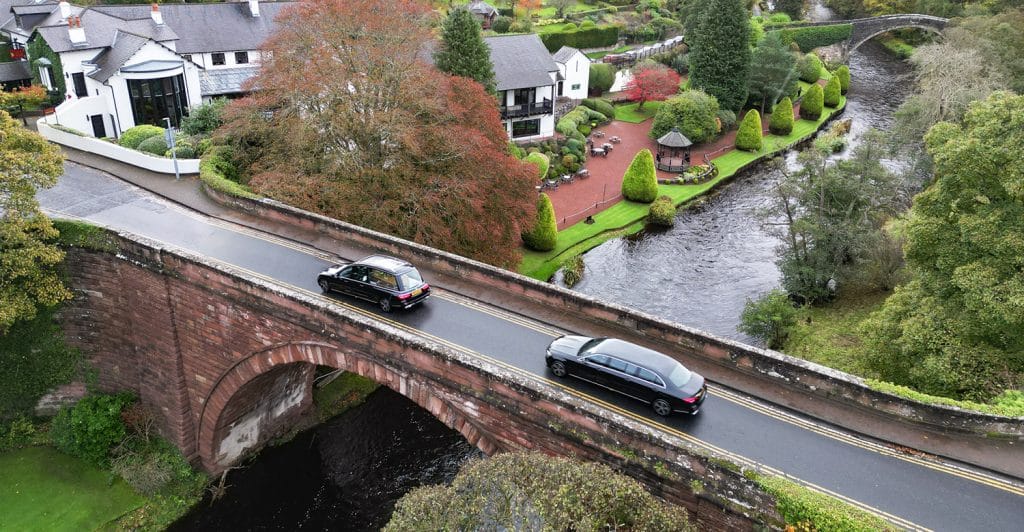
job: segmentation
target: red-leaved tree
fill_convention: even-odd
[[[632,73],[633,77],[626,85],[625,90],[630,99],[639,102],[637,109],[641,109],[646,101],[661,101],[677,93],[679,89],[680,77],[675,71],[663,65],[656,64],[654,65],[642,65],[634,69]]]
[[[254,190],[296,206],[504,267],[517,265],[521,232],[532,222],[535,210],[534,169],[507,154],[508,139],[492,97],[477,82],[441,73],[422,60],[429,36],[429,9],[412,0],[320,0],[298,3],[282,11],[278,32],[266,43],[269,56],[253,83],[254,93],[229,105],[219,136],[230,143]]]

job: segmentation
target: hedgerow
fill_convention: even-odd
[[[839,24],[835,25],[779,29],[774,31],[780,33],[784,43],[796,43],[801,51],[808,52],[813,49],[838,43],[846,40],[852,35],[852,24]]]

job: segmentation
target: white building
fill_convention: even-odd
[[[526,141],[552,137],[554,133],[554,102],[556,98],[556,86],[560,78],[559,68],[537,34],[491,36],[484,39],[489,48],[494,70],[501,117],[511,140]]]
[[[561,78],[558,83],[557,90],[557,96],[577,100],[587,99],[588,93],[589,73],[591,61],[584,53],[577,49],[563,45],[552,57],[558,66]]]

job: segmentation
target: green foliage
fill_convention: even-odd
[[[81,359],[78,351],[66,345],[62,331],[54,316],[57,307],[41,307],[33,318],[18,321],[12,325],[5,335],[0,335],[0,367],[6,368],[0,374],[0,423],[19,414],[30,414],[40,398],[55,387],[70,382],[75,375]]]
[[[834,72],[834,77],[838,78],[840,84],[841,94],[845,95],[848,91],[851,79],[851,76],[849,68],[847,65],[842,65]]]
[[[482,39],[479,20],[464,7],[458,7],[450,11],[442,26],[441,41],[438,49],[434,54],[434,60],[438,69],[453,75],[472,79],[483,85],[489,93],[495,93],[495,78],[493,65],[491,61],[489,48]]]
[[[549,157],[542,153],[537,152],[526,155],[525,161],[534,164],[538,169],[538,179],[544,179],[548,174],[550,163]]]
[[[800,103],[800,117],[809,120],[817,120],[822,114],[824,102],[823,99],[823,89],[819,84],[815,83],[808,88],[803,97]]]
[[[158,126],[148,125],[138,125],[127,130],[122,134],[119,140],[119,145],[132,149],[138,149],[141,144],[146,140],[155,136],[160,136],[164,135],[164,128]]]
[[[72,407],[62,409],[54,419],[51,431],[55,446],[63,452],[80,458],[92,464],[103,466],[108,464],[111,449],[128,434],[121,418],[121,411],[133,401],[129,394],[105,395],[96,394],[85,397]]]
[[[636,154],[626,171],[622,183],[622,194],[628,200],[645,203],[652,203],[658,195],[658,188],[653,156],[649,149],[644,149]]]
[[[534,226],[530,231],[522,235],[523,241],[527,248],[538,251],[550,251],[556,246],[558,237],[557,224],[554,211],[553,206],[547,194],[542,193],[538,196],[537,205],[537,212]]]
[[[689,56],[689,82],[691,87],[700,89],[715,97],[723,109],[738,111],[746,101],[751,58],[749,18],[745,3],[740,0],[711,0],[702,12]]]
[[[776,289],[768,292],[756,300],[747,299],[745,306],[740,318],[740,323],[737,327],[738,330],[764,342],[766,346],[772,349],[780,349],[784,344],[786,339],[795,325],[800,314],[800,310],[794,306],[787,293],[783,290]]]
[[[807,53],[801,58],[797,67],[800,73],[800,79],[805,82],[810,83],[816,83],[821,77],[823,64],[816,54],[812,53]]]
[[[136,149],[143,152],[162,157],[167,152],[168,148],[166,141],[163,135],[161,134],[149,137],[140,143]]]
[[[116,240],[109,231],[89,223],[70,220],[54,220],[53,225],[59,231],[58,242],[62,247],[77,247],[96,251],[115,252],[117,248]]]
[[[788,22],[791,20],[798,20],[802,19],[802,14],[804,6],[804,0],[776,0],[774,5],[775,11],[780,12],[772,14],[770,21],[774,23],[779,23]]]
[[[38,430],[31,420],[22,415],[19,415],[11,420],[7,426],[0,425],[0,453],[22,448],[34,444],[37,440]]]
[[[950,406],[966,410],[1007,417],[1024,417],[1024,392],[1017,390],[1005,390],[999,395],[993,398],[990,403],[980,403],[972,401],[959,400],[923,393],[908,387],[874,379],[865,379],[866,384],[873,389],[882,392],[887,393],[926,404],[934,404]]]
[[[589,70],[589,76],[588,89],[600,95],[610,89],[614,82],[616,70],[613,65],[606,63],[591,63]]]
[[[512,18],[505,16],[498,16],[491,25],[491,29],[497,33],[502,34],[507,33],[510,29],[512,22]]]
[[[565,262],[562,267],[563,275],[563,282],[567,288],[572,288],[582,279],[585,269],[585,267],[582,255],[576,254]]]
[[[751,109],[746,114],[740,126],[735,139],[735,145],[737,149],[755,152],[760,150],[762,146],[762,125],[760,116],[757,110]]]
[[[616,25],[599,26],[566,30],[557,32],[543,33],[539,35],[546,48],[551,52],[555,52],[564,46],[568,46],[580,49],[605,47],[615,45],[619,38],[620,27]]]
[[[662,103],[655,116],[649,136],[654,139],[659,138],[676,126],[690,140],[695,144],[710,141],[717,133],[717,123],[715,119],[720,109],[716,98],[698,90],[690,90],[669,99]]]
[[[647,220],[649,224],[665,227],[670,227],[675,224],[676,208],[671,197],[664,195],[659,197],[651,204],[649,214]]]
[[[801,51],[808,52],[816,48],[839,43],[849,38],[852,33],[852,24],[839,24],[835,25],[803,27],[799,28],[786,28],[778,30],[772,33],[778,33],[786,44],[796,43]]]
[[[31,60],[32,68],[30,68],[33,78],[32,84],[37,85],[42,85],[42,81],[40,77],[40,67],[39,60],[45,58],[50,62],[51,82],[54,88],[54,92],[60,100],[58,101],[63,102],[64,96],[67,92],[64,74],[60,57],[56,54],[39,34],[34,33],[27,46],[27,54]]]
[[[865,326],[873,368],[882,379],[935,395],[984,401],[1003,390],[1020,386],[1024,365],[1024,312],[1020,307],[1024,296],[1024,277],[1020,272],[1020,257],[1024,257],[1024,188],[1020,185],[1024,167],[1024,96],[1000,91],[971,105],[962,125],[939,123],[925,136],[927,151],[935,160],[934,182],[915,198],[906,229],[905,258],[913,279],[895,292]]]
[[[389,532],[431,530],[606,530],[611,529],[644,531],[667,530],[686,532],[694,530],[683,509],[660,501],[647,492],[638,482],[601,464],[551,457],[538,453],[502,453],[487,459],[467,463],[449,486],[432,486],[416,488],[400,499],[390,520],[384,529]]]
[[[841,101],[840,88],[840,83],[837,76],[832,76],[826,84],[823,90],[823,104],[831,108],[835,108],[838,107]]]
[[[781,477],[757,475],[754,480],[776,500],[776,507],[788,525],[805,526],[812,530],[836,532],[871,532],[895,530],[890,524],[882,519],[831,496],[816,492]]]
[[[736,125],[737,119],[736,113],[730,110],[723,110],[721,109],[715,114],[721,124],[721,130],[724,131],[731,130]]]
[[[749,84],[749,101],[751,105],[759,106],[762,113],[766,112],[774,102],[778,101],[781,96],[793,93],[797,84],[796,65],[797,61],[794,55],[782,41],[777,34],[772,33],[759,42],[753,52]]]
[[[208,135],[223,124],[222,117],[224,108],[227,104],[228,100],[225,98],[216,98],[208,102],[200,105],[191,109],[188,116],[183,118],[181,127],[182,131],[189,135]]]
[[[781,135],[788,135],[792,131],[794,123],[794,116],[792,102],[788,96],[782,99],[773,109],[769,122],[769,129],[772,134]]]
[[[260,197],[239,181],[241,176],[239,171],[230,158],[230,149],[225,146],[214,146],[204,154],[200,162],[200,178],[204,184],[217,191],[231,195],[251,199]]]
[[[580,103],[585,106],[600,113],[606,117],[615,117],[615,107],[611,102],[605,99],[589,98],[584,100]]]

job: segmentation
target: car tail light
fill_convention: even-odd
[[[411,297],[411,293],[404,293],[406,294],[401,294],[396,297],[400,300],[404,300],[407,299]]]
[[[429,290],[430,289],[430,285],[426,283],[425,282],[422,286],[422,290],[425,291]]]
[[[682,398],[685,403],[691,404],[697,401],[699,397],[699,395],[695,395],[695,396],[687,398]]]

